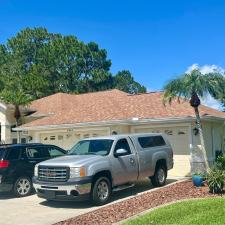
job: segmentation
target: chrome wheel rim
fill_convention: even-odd
[[[16,185],[17,192],[22,196],[28,194],[30,190],[31,186],[30,181],[28,179],[24,178],[21,179],[20,178]]]
[[[106,181],[102,180],[102,182],[101,180],[97,186],[97,192],[98,198],[102,201],[106,200],[108,197],[109,193],[109,189],[108,185]]]
[[[165,179],[165,173],[163,169],[159,169],[158,172],[158,180],[160,183],[164,183]]]

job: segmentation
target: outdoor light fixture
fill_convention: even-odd
[[[195,136],[197,136],[199,132],[199,129],[195,127],[193,130]]]

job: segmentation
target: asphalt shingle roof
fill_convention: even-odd
[[[73,94],[58,93],[32,102],[29,108],[36,111],[32,116],[42,116],[42,117],[29,123],[23,125],[23,127],[69,124],[89,122],[107,121],[124,120],[128,120],[134,118],[144,119],[171,118],[195,116],[193,108],[190,105],[188,101],[183,101],[179,102],[175,101],[170,105],[168,104],[165,106],[162,101],[163,97],[163,92],[154,92],[150,93],[133,95],[114,89],[112,90],[77,95]],[[205,116],[205,115],[225,118],[225,113],[219,111],[202,105],[199,108],[201,116]]]

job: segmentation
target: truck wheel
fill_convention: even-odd
[[[107,203],[111,196],[111,184],[110,180],[106,177],[100,177],[94,182],[93,186],[91,196],[92,194],[92,200],[95,205],[103,205]]]
[[[157,187],[161,187],[161,186],[165,185],[166,180],[167,176],[167,170],[165,166],[161,164],[160,166],[160,164],[156,166],[156,168],[154,176],[150,177],[151,181],[153,186]]]
[[[32,191],[32,183],[30,178],[28,177],[19,177],[15,182],[13,188],[13,194],[14,192],[15,196],[20,197],[24,197],[30,195]]]

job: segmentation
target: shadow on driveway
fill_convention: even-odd
[[[136,195],[149,190],[154,189],[149,179],[144,179],[146,180],[139,181],[135,183],[135,186],[121,191],[115,192],[114,192],[110,201],[108,204],[113,203],[119,200],[122,200],[128,197],[133,197]],[[45,200],[39,203],[41,205],[50,207],[55,208],[77,208],[82,209],[95,207],[91,202],[91,201],[76,202],[72,201],[49,201]],[[169,184],[178,181],[175,179],[167,179],[167,183],[165,184]]]
[[[17,198],[19,199],[20,198],[16,197],[15,196],[13,193],[9,192],[1,192],[0,195],[0,200],[5,200]],[[33,194],[29,195],[31,196],[35,194],[34,192]]]

